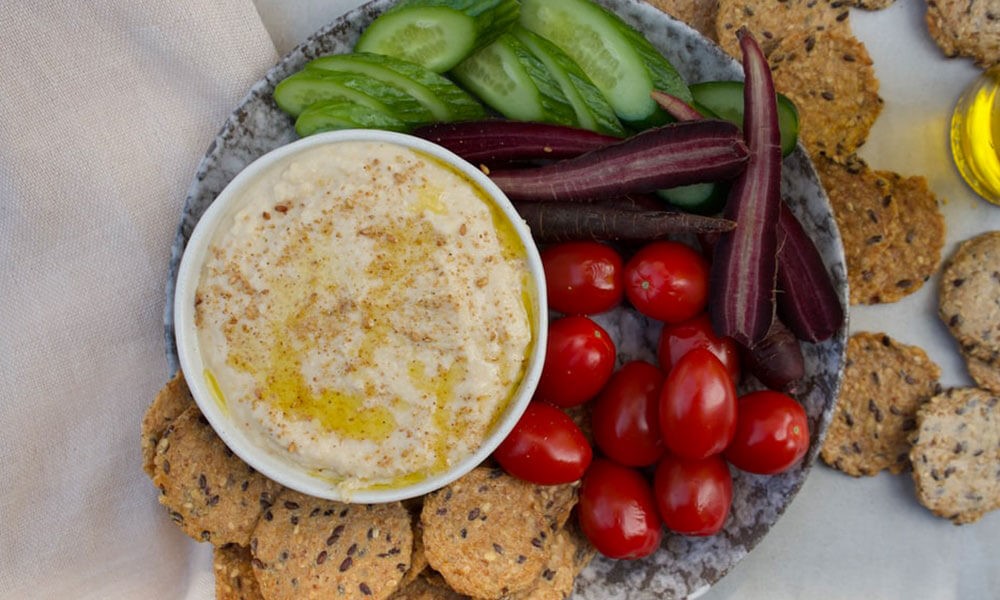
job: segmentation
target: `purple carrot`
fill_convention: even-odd
[[[492,119],[488,120],[434,124],[416,128],[411,134],[436,143],[450,150],[470,162],[492,164],[514,161],[569,158],[621,140],[614,137],[579,128],[551,124]]]
[[[650,93],[655,102],[677,121],[688,121],[701,119],[704,117],[697,110],[680,98],[665,92],[654,90]]]
[[[736,224],[724,219],[663,210],[648,210],[627,201],[620,205],[615,202],[582,203],[574,202],[515,203],[515,208],[528,225],[536,242],[542,243],[584,240],[639,242],[661,239],[680,234],[731,230]]]
[[[644,131],[625,140],[598,148],[585,154],[543,166],[524,169],[493,170],[489,176],[512,200],[529,201],[589,201],[703,182],[730,179],[741,173],[748,158],[748,150],[736,125],[720,120],[703,120],[694,122],[674,123]]]
[[[744,27],[738,33],[742,52],[746,83],[744,87],[744,132],[751,154],[747,168],[731,187],[724,213],[725,217],[738,223],[733,231],[722,235],[715,247],[711,272],[711,313],[713,324],[719,335],[731,337],[744,346],[752,347],[768,333],[775,310],[775,288],[777,265],[777,236],[776,225],[779,217],[782,158],[774,87],[768,64],[758,44]]]
[[[747,370],[768,388],[789,393],[795,392],[805,373],[804,359],[799,341],[796,337],[779,319],[774,318],[766,336],[751,348],[741,347],[741,359]]]
[[[844,324],[844,310],[821,256],[816,247],[790,209],[782,202],[778,224],[778,269],[777,273],[778,291],[778,310],[784,321],[799,339],[814,342],[825,340],[832,336]]]

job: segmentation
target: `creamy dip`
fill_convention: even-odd
[[[409,484],[439,472],[474,453],[506,407],[524,374],[533,337],[529,300],[532,294],[525,249],[498,207],[469,178],[431,156],[393,143],[356,141],[310,148],[273,167],[245,189],[246,203],[214,234],[195,297],[195,322],[209,382],[221,404],[242,422],[248,434],[350,490]]]

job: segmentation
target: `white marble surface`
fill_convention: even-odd
[[[1000,556],[995,549],[1000,537],[1000,512],[991,513],[975,524],[959,527],[931,515],[915,501],[910,476],[883,475],[855,480],[823,466],[817,466],[794,502],[769,535],[703,598],[712,599],[854,598],[903,599],[920,598],[955,599],[1000,597]],[[876,12],[851,11],[854,32],[866,45],[874,61],[886,106],[861,154],[874,168],[927,177],[931,187],[942,199],[948,227],[946,257],[959,241],[981,231],[1000,229],[1000,209],[977,198],[962,182],[949,157],[947,133],[950,110],[962,87],[979,72],[968,60],[945,60],[927,35],[923,22],[924,3],[916,0],[899,0],[890,8]],[[851,331],[885,331],[904,343],[921,345],[942,368],[942,384],[959,385],[970,383],[949,336],[934,314],[936,277],[918,292],[897,303],[875,307],[855,307],[851,313]],[[280,55],[285,53],[310,33],[361,2],[354,0],[300,0],[291,4],[280,0],[254,0]]]

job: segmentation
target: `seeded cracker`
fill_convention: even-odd
[[[916,433],[910,455],[918,500],[935,514],[949,519],[958,524],[974,522],[987,512],[1000,507],[1000,398],[996,394],[975,388],[954,388],[936,396],[918,412]]]
[[[596,551],[578,528],[574,526],[567,526],[556,533],[550,557],[538,579],[527,591],[513,595],[512,600],[564,600],[572,594],[577,575],[585,568],[596,554]]]
[[[880,266],[872,283],[877,290],[870,298],[862,299],[866,303],[887,303],[897,301],[919,289],[937,269],[940,263],[945,234],[945,222],[939,208],[937,198],[928,188],[926,179],[922,176],[906,177],[887,171],[876,171],[876,175],[882,179],[897,208],[898,217]]]
[[[442,580],[435,582],[426,576],[420,576],[395,593],[390,600],[461,600],[469,597],[458,593],[448,587]]]
[[[852,335],[848,342],[844,375],[836,409],[820,454],[827,464],[852,476],[873,476],[883,469],[898,474],[908,468],[909,434],[914,429],[917,409],[939,390],[940,368],[919,348],[898,343],[885,334],[863,332]]]
[[[565,501],[556,499],[552,492],[564,486],[537,486],[517,479],[498,469],[479,467],[450,485],[426,497],[421,517],[425,551],[430,566],[441,574],[450,586],[458,592],[479,598],[497,598],[525,590],[535,582],[547,563],[555,533],[570,514]]]
[[[800,119],[800,138],[812,157],[825,156],[841,162],[846,161],[865,141],[874,122],[882,110],[883,100],[878,94],[879,83],[875,76],[872,61],[864,45],[849,33],[831,32],[807,32],[786,37],[770,54],[769,59],[776,89],[790,98],[798,108]]]
[[[974,58],[977,64],[985,68],[1000,62],[1000,8],[996,0],[928,0],[925,18],[929,33],[944,54],[949,57],[965,56]]]
[[[808,35],[826,31],[837,31],[849,36],[849,2],[837,0],[718,0],[718,9],[715,22],[716,38],[722,48],[732,56],[738,58],[742,56],[736,32],[745,25],[752,33],[766,55],[770,54],[785,38],[799,34]]]
[[[886,193],[884,183],[859,159],[853,159],[844,165],[823,157],[817,157],[814,164],[829,198],[843,242],[849,285],[851,303],[856,304],[874,295],[880,287],[873,284],[877,273],[882,267],[882,257],[889,243],[890,232],[898,226],[896,204],[892,196]]]
[[[963,242],[944,267],[939,287],[939,315],[957,342],[967,361],[973,359],[980,380],[1000,379],[1000,230],[981,234]],[[989,370],[997,370],[997,375],[990,379]]]
[[[301,600],[317,598],[372,598],[376,600],[388,598],[397,588],[410,563],[413,542],[410,515],[399,502],[372,505],[346,504],[312,497],[286,489],[264,514],[254,532],[250,545],[255,575],[267,600]]]
[[[190,536],[199,541],[208,541],[218,546],[233,543],[246,546],[263,508],[270,504],[282,487],[258,473],[229,450],[207,422],[196,406],[191,406],[170,425],[157,446],[153,482],[161,491],[159,500],[168,510],[172,519]]]
[[[215,579],[215,600],[264,600],[254,575],[251,563],[252,558],[248,548],[232,544],[213,548],[213,568]]]
[[[651,5],[677,19],[684,22],[709,39],[715,39],[715,22],[718,5],[718,0],[648,0]]]
[[[195,404],[181,372],[179,370],[175,375],[158,393],[146,412],[141,425],[141,448],[143,459],[143,469],[151,478],[154,474],[154,459],[158,442],[171,422],[188,408]]]

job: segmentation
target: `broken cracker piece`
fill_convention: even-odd
[[[935,396],[918,411],[916,432],[913,438],[910,456],[918,500],[935,514],[949,519],[956,524],[971,523],[981,518],[983,514],[1000,507],[1000,396],[978,388],[953,388]]]
[[[827,464],[851,476],[872,476],[884,469],[897,474],[908,468],[909,435],[914,428],[917,409],[939,390],[940,369],[921,348],[902,344],[881,333],[860,332],[853,335],[848,340],[844,374],[836,408],[821,451],[821,457]]]

